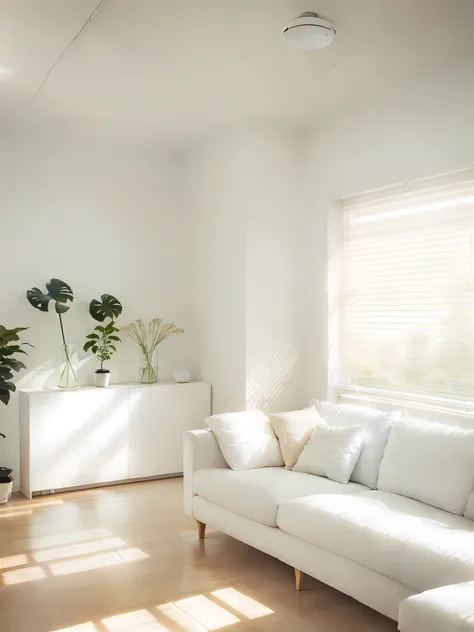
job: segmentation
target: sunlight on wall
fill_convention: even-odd
[[[296,344],[288,343],[269,358],[258,371],[255,371],[247,377],[246,386],[247,409],[257,408],[265,410],[273,399],[277,397],[296,373],[296,369],[298,356]]]

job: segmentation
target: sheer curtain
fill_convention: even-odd
[[[473,272],[474,238],[474,167],[440,176],[395,186],[343,199],[342,251],[339,338],[341,389],[432,403],[448,407],[474,408],[474,276]]]

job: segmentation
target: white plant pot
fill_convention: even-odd
[[[94,385],[97,387],[106,387],[109,385],[110,379],[110,375],[111,375],[109,371],[105,372],[101,372],[101,373],[96,372],[94,375]]]
[[[13,480],[13,479],[8,482],[4,483],[0,483],[0,504],[3,504],[7,502],[10,498],[12,492]]]

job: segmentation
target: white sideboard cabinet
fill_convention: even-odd
[[[30,499],[34,494],[114,482],[182,474],[182,435],[186,430],[202,428],[206,417],[210,414],[210,386],[200,381],[185,384],[165,383],[148,385],[132,384],[116,384],[106,388],[84,387],[69,391],[57,389],[20,392],[21,486],[21,492]]]

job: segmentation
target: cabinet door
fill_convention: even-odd
[[[182,436],[185,431],[204,427],[204,420],[210,413],[210,386],[204,383],[191,383],[187,384],[166,384],[130,389],[129,422],[129,478],[148,477],[167,474],[181,473],[183,468],[182,461]]]
[[[54,391],[30,394],[29,422],[30,426],[30,462],[31,490],[36,491],[78,486],[125,479],[128,475],[128,448],[127,443],[128,389],[87,389],[63,392]]]

